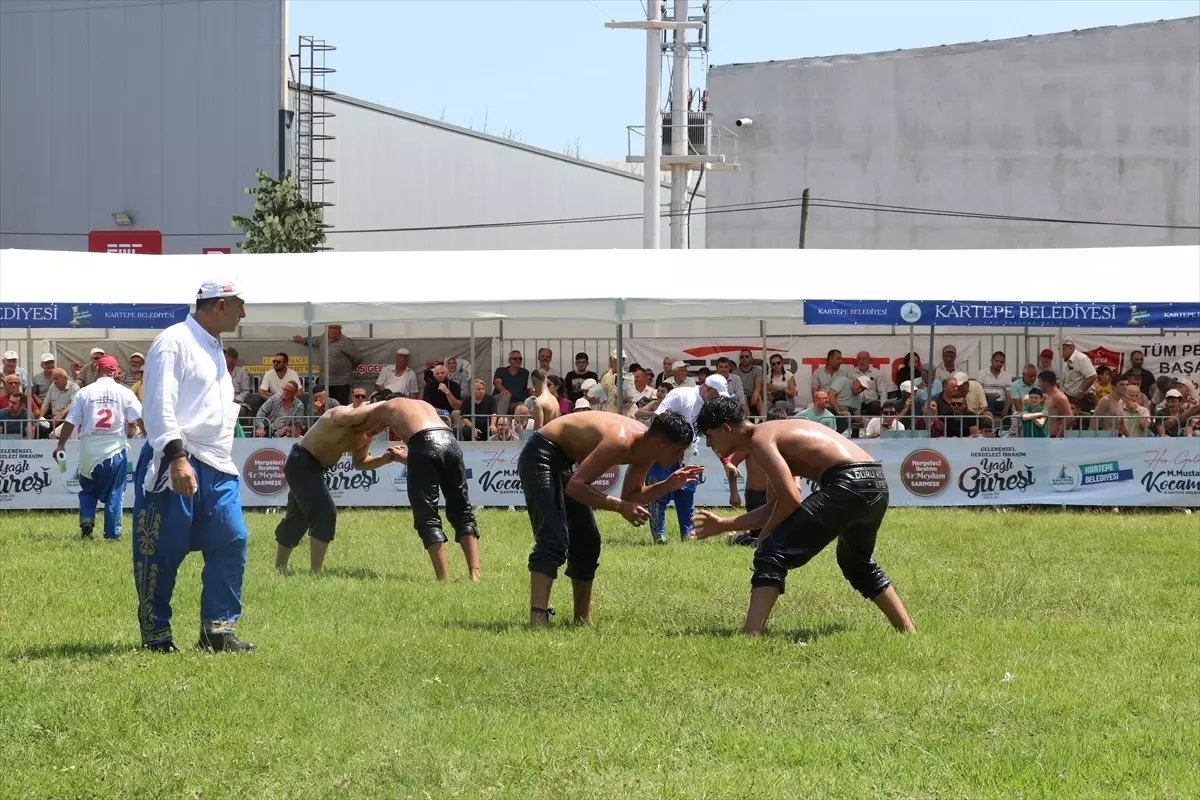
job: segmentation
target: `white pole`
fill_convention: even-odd
[[[643,249],[658,249],[660,240],[659,206],[660,202],[659,174],[661,157],[661,118],[659,108],[659,97],[661,86],[661,64],[660,31],[653,27],[647,30],[645,117],[644,197],[643,220]],[[647,0],[647,20],[654,21],[660,20],[659,0]]]
[[[671,125],[671,155],[688,155],[690,140],[688,96],[689,75],[688,68],[687,29],[677,28],[673,31],[674,45],[671,97],[672,118]],[[683,249],[687,247],[687,220],[685,214],[685,204],[689,178],[688,168],[684,165],[671,165],[670,217],[670,249]],[[674,0],[674,21],[685,22],[688,16],[688,0]]]

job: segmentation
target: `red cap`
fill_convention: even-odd
[[[105,371],[109,370],[116,371],[119,367],[117,360],[113,356],[105,355],[96,361],[96,365],[99,370]]]
[[[1049,348],[1045,348],[1040,353],[1041,357],[1053,357],[1054,351]]]

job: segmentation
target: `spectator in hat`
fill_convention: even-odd
[[[629,362],[627,353],[621,352],[621,359],[624,364],[624,371],[620,380],[620,387],[618,387],[617,371],[618,367],[618,352],[614,349],[610,354],[609,367],[600,380],[600,384],[605,393],[605,402],[603,410],[614,413],[618,412],[618,390],[624,394],[622,408],[627,409],[630,402],[632,383],[632,375],[629,371]]]
[[[573,410],[577,412],[582,411],[591,411],[592,409],[591,405],[586,397],[580,397],[575,402]]]
[[[39,438],[49,438],[64,420],[80,389],[78,385],[68,377],[66,370],[56,367],[52,373],[52,381],[40,409],[40,422],[38,432]]]
[[[311,400],[312,406],[309,414],[302,420],[302,428],[305,430],[317,421],[328,410],[342,405],[337,399],[328,395],[325,389],[321,384],[317,384],[313,389]]]
[[[258,399],[253,405],[256,414],[262,405],[272,397],[280,393],[284,385],[290,382],[299,387],[303,386],[300,378],[296,372],[290,368],[290,359],[287,353],[279,352],[272,357],[272,370],[266,372],[260,382],[257,394]],[[300,395],[305,394],[301,388]]]
[[[1012,417],[1010,436],[1022,438],[1044,438],[1048,437],[1047,412],[1045,406],[1045,394],[1039,386],[1033,386],[1021,399],[1021,408]]]
[[[933,375],[934,378],[944,381],[952,377],[955,373],[960,372],[957,366],[957,353],[956,346],[952,344],[948,344],[943,347],[942,354],[942,361],[936,368]]]
[[[127,387],[131,388],[136,384],[141,382],[143,378],[144,362],[144,355],[139,352],[135,352],[130,357],[130,363],[129,370],[123,373],[120,377],[119,383]],[[236,360],[236,351],[234,351]],[[236,377],[234,380],[236,385]]]
[[[1036,369],[1039,374],[1045,371],[1054,371],[1053,363],[1054,357],[1054,351],[1049,348],[1044,348],[1039,355],[1039,362]]]
[[[4,378],[10,375],[15,375],[19,377],[22,391],[29,385],[27,370],[23,367],[18,366],[18,354],[14,351],[10,350],[3,353],[3,365],[2,369]]]
[[[44,405],[50,389],[53,384],[53,374],[56,368],[56,360],[54,355],[50,353],[43,353],[40,360],[41,372],[35,374],[32,378],[32,388],[36,403]]]
[[[329,324],[326,329],[325,337],[314,337],[311,341],[314,350],[319,350],[323,345],[324,338],[328,339],[329,374],[324,379],[331,397],[338,400],[340,404],[348,403],[351,386],[355,381],[356,370],[362,362],[362,357],[356,343],[342,333],[342,324]],[[292,341],[299,344],[308,344],[310,340],[305,337],[295,336]]]
[[[394,364],[383,367],[380,371],[375,386],[376,392],[385,392],[391,395],[398,395],[405,398],[416,399],[420,396],[419,380],[416,371],[409,367],[410,353],[409,348],[401,347],[396,350]]]
[[[659,386],[667,386],[668,390],[677,388],[697,386],[696,380],[688,376],[688,368],[686,363],[682,360],[678,360],[670,363],[670,369],[661,378]]]
[[[98,347],[93,347],[89,354],[90,358],[90,362],[82,367],[79,372],[76,380],[81,387],[89,385],[97,380],[101,376],[96,365],[97,361],[106,354],[102,348]]]
[[[1166,392],[1163,405],[1159,408],[1155,423],[1155,427],[1159,436],[1168,436],[1175,437],[1187,435],[1187,428],[1183,423],[1189,416],[1184,413],[1183,395],[1180,390],[1173,388]]]
[[[670,356],[663,358],[661,373],[656,376],[653,382],[653,386],[656,390],[666,382],[670,381],[672,377],[674,362]]]
[[[956,372],[953,377],[957,384],[956,393],[965,400],[967,413],[976,416],[990,414],[988,399],[982,385],[977,381],[971,380],[965,372]]]
[[[1062,344],[1063,369],[1062,390],[1071,400],[1081,405],[1097,380],[1097,373],[1095,368],[1087,354],[1077,349],[1072,339],[1065,339]]]

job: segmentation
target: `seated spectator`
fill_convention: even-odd
[[[459,398],[464,400],[471,391],[470,364],[464,360],[460,365],[456,357],[450,356],[445,360],[445,364],[447,371],[449,380],[459,385],[463,393]]]
[[[783,356],[774,353],[769,359],[769,374],[766,378],[766,385],[765,389],[770,407],[775,408],[781,408],[788,414],[794,413],[797,390],[794,374],[785,370]]]
[[[14,374],[9,374],[4,377],[3,393],[0,396],[0,409],[7,408],[15,397],[24,397],[20,375]],[[27,402],[23,402],[22,407],[27,409]],[[39,409],[33,409],[34,413]]]
[[[1022,370],[1021,376],[1011,384],[1010,393],[1010,399],[1004,414],[1013,413],[1020,413],[1024,408],[1024,400],[1033,389],[1038,388],[1037,381],[1037,368],[1032,364],[1026,364]]]
[[[915,352],[910,352],[903,358],[901,367],[897,370],[896,377],[896,381],[897,385],[906,381],[912,382],[922,374],[922,363],[919,355]]]
[[[1182,425],[1183,409],[1183,396],[1179,390],[1173,388],[1166,391],[1164,403],[1156,409],[1156,417],[1154,421],[1155,430],[1159,436],[1175,437],[1185,435],[1187,429]]]
[[[915,399],[913,392],[912,381],[906,380],[900,383],[898,387],[899,401],[896,405],[897,411],[896,416],[900,419],[905,421],[916,430],[925,428],[924,419],[924,412],[920,404]]]
[[[100,375],[96,363],[102,356],[106,355],[105,351],[99,347],[95,347],[90,350],[90,362],[81,368],[76,379],[77,383],[81,386],[89,385],[99,379]]]
[[[462,410],[461,387],[456,383],[450,381],[446,366],[439,364],[433,368],[431,378],[425,385],[422,397],[424,401],[438,409],[449,412]]]
[[[873,417],[869,419],[866,425],[863,437],[867,439],[880,438],[884,432],[893,432],[902,431],[906,428],[896,416],[897,408],[893,402],[887,402],[881,408],[882,417]]]
[[[56,360],[53,354],[45,353],[41,359],[41,371],[32,377],[32,386],[35,402],[44,405],[49,393],[49,389],[53,384],[53,374],[56,367]]]
[[[857,380],[850,378],[848,374],[841,372],[831,382],[829,388],[825,390],[829,409],[835,415],[835,429],[840,433],[845,433],[850,430],[851,423],[861,389]]]
[[[142,381],[145,360],[143,354],[139,352],[135,352],[130,357],[130,364],[129,369],[120,376],[120,384],[131,387]],[[235,362],[237,357],[235,349],[234,353]],[[250,390],[247,386],[247,396]],[[235,384],[235,395],[236,393],[236,382]]]
[[[1054,359],[1054,351],[1049,348],[1045,348],[1039,352],[1039,359],[1036,372],[1040,373],[1046,371],[1054,371],[1053,361]]]
[[[944,390],[942,382],[936,379],[930,380],[931,376],[928,368],[923,368],[920,375],[913,385],[913,401],[916,406],[918,416],[929,416],[927,407],[930,400],[942,394]]]
[[[280,394],[284,385],[290,382],[299,387],[303,386],[297,373],[289,367],[290,359],[286,353],[280,352],[274,355],[272,359],[272,370],[266,372],[261,379],[257,395],[259,399],[254,405],[259,407],[273,396]],[[300,394],[304,394],[301,389]]]
[[[973,436],[977,438],[993,438],[997,435],[995,429],[995,424],[992,416],[982,416],[977,419],[977,425]]]
[[[530,374],[528,370],[523,367],[523,356],[519,350],[513,350],[509,353],[507,366],[496,368],[493,378],[493,393],[496,397],[498,411],[501,415],[508,414],[511,406],[518,404],[526,398]]]
[[[956,438],[969,438],[976,435],[978,427],[978,419],[975,415],[968,413],[965,397],[952,393],[947,403],[949,413],[943,414],[939,412],[938,416],[931,425],[931,436],[935,437]],[[944,386],[952,385],[956,382],[952,378],[944,382]]]
[[[1169,376],[1161,375],[1155,380],[1150,397],[1150,409],[1152,413],[1163,404],[1166,394],[1174,385],[1174,380]]]
[[[549,347],[538,348],[537,355],[537,365],[534,370],[540,370],[547,376],[553,372],[552,365],[553,352]],[[529,380],[526,389],[526,395],[532,399],[536,394],[531,371]]]
[[[589,411],[593,410],[588,398],[584,397],[580,397],[575,402],[573,410],[574,412]]]
[[[462,404],[459,418],[460,424],[459,437],[465,441],[484,441],[497,432],[495,396],[487,392],[487,387],[482,379],[476,379],[473,383],[473,394]]]
[[[697,381],[689,376],[687,364],[683,361],[676,361],[671,363],[671,368],[670,372],[663,376],[660,386],[667,386],[669,390],[677,388],[692,387],[697,385]]]
[[[312,397],[312,407],[311,412],[303,422],[302,426],[305,430],[313,424],[328,410],[342,405],[336,398],[329,396],[325,388],[322,384],[318,384],[313,388]]]
[[[14,374],[10,376],[18,386],[18,392],[8,397],[8,403],[0,411],[0,435],[11,438],[33,438],[34,432],[33,417],[26,405],[26,398],[19,390],[19,377]]]
[[[1097,378],[1094,394],[1096,404],[1112,393],[1113,389],[1113,374],[1110,367],[1103,365],[1096,368]]]
[[[705,366],[699,366],[694,379],[694,385],[702,385],[705,380],[713,373],[709,367]]]
[[[1122,437],[1139,438],[1147,437],[1153,426],[1153,421],[1149,410],[1139,402],[1140,390],[1139,386],[1127,383],[1125,390],[1125,395],[1120,407],[1120,418],[1117,422],[1117,435]]]
[[[359,408],[367,403],[367,390],[360,386],[354,386],[351,393],[351,407],[355,408]]]
[[[836,415],[828,409],[830,398],[826,391],[818,389],[814,392],[812,405],[793,414],[793,418],[803,419],[821,424],[835,431],[839,430]]]
[[[401,347],[397,349],[393,364],[383,367],[380,371],[375,384],[375,390],[411,399],[417,399],[420,395],[419,379],[415,370],[409,367],[410,353],[408,348]]]
[[[1005,369],[1006,355],[1001,351],[997,351],[992,354],[991,362],[989,368],[980,371],[977,378],[977,383],[981,386],[986,398],[988,410],[994,414],[1005,414],[1009,406],[1009,394],[1013,381]]]
[[[955,345],[950,344],[943,347],[942,354],[942,362],[938,364],[933,374],[934,378],[944,381],[961,371],[957,366],[957,351]]]
[[[299,390],[298,383],[290,381],[284,384],[279,394],[272,395],[260,408],[255,419],[255,436],[261,438],[266,437],[287,438],[302,436],[306,415],[305,404],[298,398]]]
[[[492,438],[492,440],[505,442],[516,441],[520,441],[520,434],[513,422],[513,417],[508,415],[497,416],[496,434]]]
[[[662,365],[662,372],[654,379],[654,388],[657,389],[665,383],[671,380],[675,363],[670,356],[664,358]],[[686,377],[686,364],[683,371]]]
[[[1124,374],[1117,377],[1111,392],[1097,403],[1090,420],[1089,429],[1093,431],[1116,431],[1122,414],[1121,409],[1124,402],[1126,387],[1130,385],[1129,375]],[[1148,398],[1141,394],[1139,388],[1139,403],[1150,411],[1151,406]],[[1136,381],[1133,385],[1140,386]]]
[[[582,385],[588,380],[599,382],[599,376],[593,371],[589,369],[589,355],[585,352],[578,352],[575,356],[575,365],[573,371],[564,376],[566,388],[566,396],[573,406],[579,398],[583,397],[586,390]]]
[[[17,352],[9,350],[3,354],[2,369],[2,375],[5,380],[11,375],[18,377],[20,383],[20,387],[23,391],[29,384],[27,370],[23,367],[18,366],[18,356]]]
[[[1048,437],[1047,413],[1045,406],[1045,396],[1042,389],[1035,386],[1021,399],[1022,405],[1021,412],[1013,414],[1010,432],[1010,436],[1025,438],[1044,438]]]
[[[860,351],[857,355],[855,364],[851,371],[851,377],[863,379],[863,390],[859,398],[858,413],[863,417],[877,417],[881,411],[881,404],[888,396],[892,390],[891,382],[888,376],[875,367],[868,351]]]
[[[633,385],[627,394],[624,415],[645,421],[649,423],[653,416],[654,405],[656,398],[656,391],[651,385],[649,372],[639,364],[634,363],[629,367],[633,378]]]
[[[530,408],[522,403],[516,407],[512,419],[512,428],[518,435],[518,439],[525,441],[534,428],[534,422]]]
[[[982,385],[977,381],[971,380],[966,373],[959,372],[954,375],[957,386],[956,390],[957,394],[965,399],[967,412],[972,415],[985,415],[990,413],[988,400]]]
[[[764,416],[765,410],[763,406],[763,369],[760,363],[755,365],[752,352],[748,349],[742,349],[739,354],[739,361],[735,372],[741,383],[746,397],[747,405],[751,414],[760,417]]]
[[[80,388],[77,383],[69,379],[66,370],[56,367],[53,371],[51,384],[44,402],[40,409],[40,416],[41,422],[38,427],[38,438],[51,438],[64,419]]]

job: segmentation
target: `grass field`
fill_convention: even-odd
[[[0,529],[0,798],[294,798],[910,798],[1193,798],[1199,796],[1200,533],[1194,515],[892,511],[877,549],[920,633],[901,637],[841,579],[830,551],[794,575],[763,640],[736,637],[747,601],[750,551],[713,541],[657,547],[614,515],[600,515],[606,540],[596,587],[593,629],[571,627],[569,585],[560,581],[553,601],[561,612],[550,631],[527,631],[529,526],[523,512],[482,512],[484,583],[469,584],[457,548],[451,555],[456,581],[436,586],[405,511],[345,512],[323,577],[273,573],[273,516],[250,513],[251,547],[241,633],[261,648],[249,656],[139,653],[128,538],[117,545],[79,541],[71,515],[4,513]],[[177,642],[190,647],[197,633],[200,557],[190,557],[175,593]],[[306,567],[306,544],[292,562]]]

